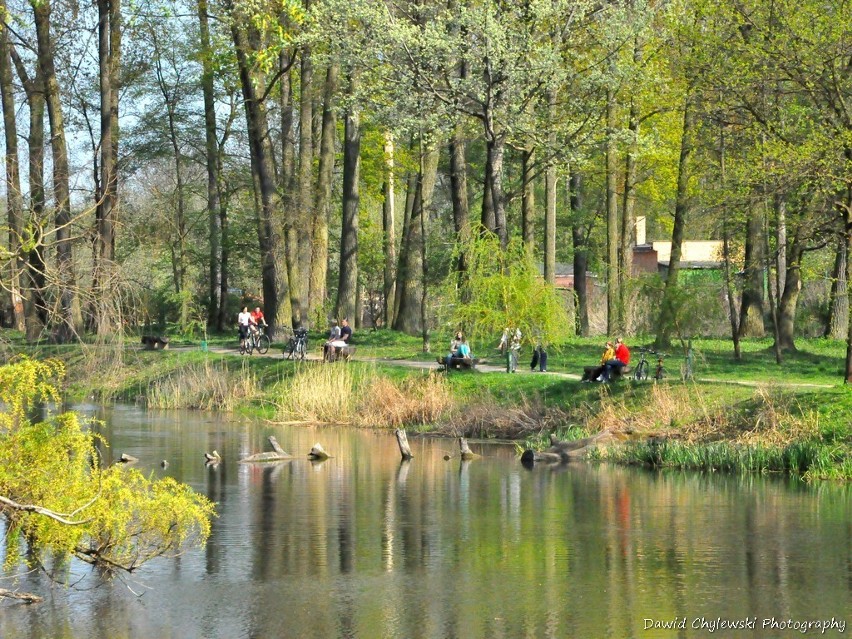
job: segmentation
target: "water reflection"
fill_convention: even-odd
[[[48,595],[47,603],[36,607],[1,605],[0,637],[436,637],[662,637],[707,635],[707,630],[643,630],[644,620],[759,617],[844,618],[852,590],[852,506],[849,486],[806,486],[794,481],[681,473],[655,474],[637,470],[590,465],[522,468],[509,446],[471,445],[483,457],[469,462],[442,459],[448,441],[411,437],[414,460],[400,463],[396,442],[391,433],[329,428],[283,427],[197,414],[149,413],[122,407],[104,413],[108,461],[124,452],[140,458],[140,470],[186,481],[219,504],[208,547],[175,561],[156,561],[130,580],[102,584],[78,565],[73,568],[82,590],[50,589],[38,575],[23,576],[19,587]],[[296,458],[270,465],[238,464],[237,459],[264,449],[269,434]],[[308,462],[307,453],[317,441],[334,457],[321,463]],[[205,467],[203,452],[216,449],[224,456],[220,465]],[[750,636],[790,636],[783,632],[760,631]]]

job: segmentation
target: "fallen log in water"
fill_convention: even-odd
[[[43,601],[43,598],[37,595],[31,593],[18,591],[12,591],[4,588],[0,588],[0,598],[7,598],[20,600],[29,603],[39,603]]]
[[[269,452],[257,453],[240,460],[240,463],[269,462],[290,460],[294,458],[282,449],[274,436],[269,436],[268,440],[273,450]]]
[[[543,451],[525,450],[520,458],[522,462],[562,463],[585,458],[587,454],[599,446],[622,440],[620,435],[609,430],[604,430],[590,437],[569,441],[559,441],[551,434],[551,447]]]
[[[117,462],[131,464],[139,461],[138,458],[125,453],[122,453]]]

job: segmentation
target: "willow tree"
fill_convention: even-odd
[[[66,559],[73,557],[109,572],[122,571],[131,572],[153,558],[178,555],[195,545],[204,544],[210,533],[210,520],[214,513],[213,504],[202,495],[170,478],[151,480],[135,469],[103,465],[96,438],[73,412],[43,414],[36,407],[44,403],[61,405],[59,386],[64,374],[63,363],[54,360],[40,361],[23,358],[0,368],[0,502],[0,518],[5,519],[6,531],[0,557],[7,568],[25,561],[31,565],[61,564]],[[0,588],[0,598],[9,594]]]
[[[506,327],[519,328],[526,343],[542,342],[546,344],[561,343],[573,333],[573,322],[558,291],[542,277],[534,260],[522,241],[513,238],[503,251],[499,237],[487,232],[472,235],[468,241],[457,248],[466,255],[467,263],[466,277],[461,285],[456,277],[451,275],[446,282],[445,293],[447,298],[445,322],[464,331],[471,340],[485,348],[487,344],[496,343],[501,333]]]

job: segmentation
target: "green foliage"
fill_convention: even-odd
[[[445,285],[448,303],[445,309],[447,325],[460,327],[473,340],[495,340],[506,327],[519,327],[527,342],[541,341],[546,344],[558,343],[570,336],[573,325],[563,302],[555,288],[547,284],[539,273],[532,256],[518,239],[513,239],[505,251],[501,249],[499,238],[491,234],[474,233],[470,240],[459,245],[457,250],[466,254],[468,268],[459,284],[459,274],[452,273]]]
[[[0,416],[0,496],[13,502],[0,504],[0,512],[9,524],[3,561],[7,567],[14,565],[26,549],[28,563],[61,562],[72,556],[109,569],[132,570],[154,557],[179,554],[192,544],[203,544],[210,532],[210,519],[214,514],[213,503],[173,479],[149,480],[137,471],[117,465],[106,469],[101,466],[96,438],[86,430],[75,413],[50,414],[44,419],[35,420],[28,418],[37,401],[59,398],[54,384],[61,381],[64,370],[60,363],[22,358],[0,368],[0,386],[6,410]]]

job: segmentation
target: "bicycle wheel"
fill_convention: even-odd
[[[634,373],[634,379],[637,381],[643,381],[647,379],[648,375],[648,365],[647,361],[642,360],[638,364]]]
[[[245,341],[241,341],[239,347],[239,352],[241,355],[245,354],[246,350],[246,345]]]
[[[284,349],[284,358],[288,359],[292,358],[295,348],[295,340],[291,337],[288,341],[287,345]]]
[[[270,341],[267,335],[262,335],[257,338],[257,344],[256,346],[259,354],[264,355],[268,352],[270,345]]]
[[[251,337],[247,338],[245,344],[245,350],[248,355],[251,355],[255,347],[255,339],[252,335]]]
[[[300,340],[297,346],[298,350],[297,354],[297,358],[303,361],[306,359],[307,349],[307,339],[302,339],[304,340]]]

